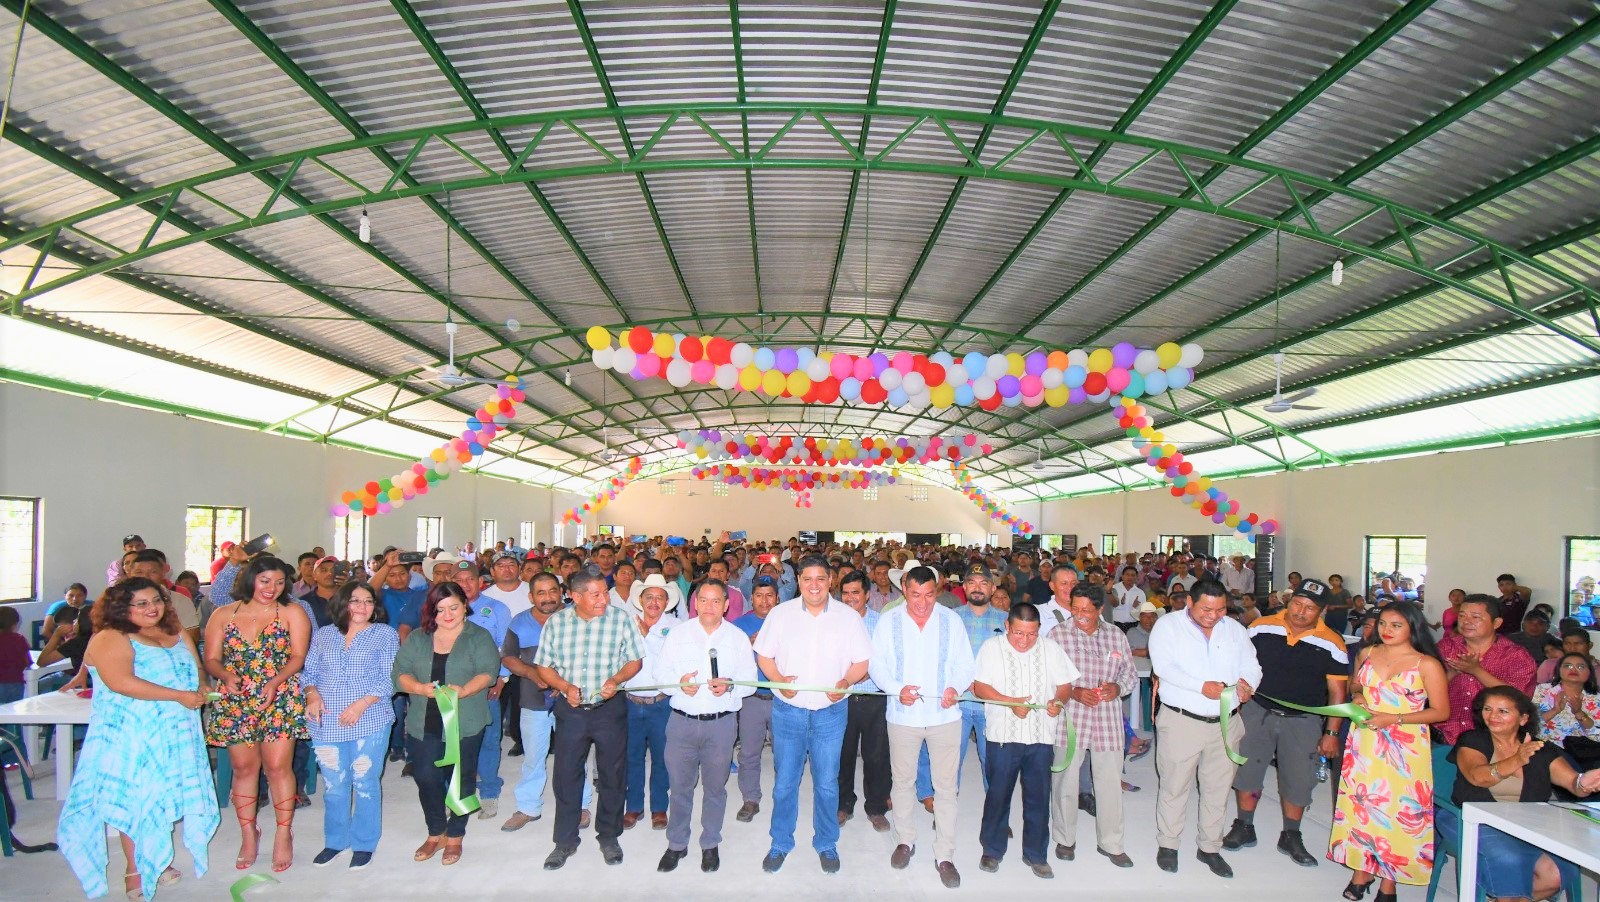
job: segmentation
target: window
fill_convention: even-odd
[[[677,495],[677,486],[676,482],[663,479],[658,481],[658,486],[659,494],[664,495]]]
[[[995,533],[991,533],[987,535],[988,541],[988,546],[992,548],[999,546],[999,535]]]
[[[1114,556],[1120,554],[1119,537],[1113,534],[1102,534],[1100,539],[1101,543],[1100,552],[1102,556]]]
[[[38,555],[39,545],[39,498],[0,497],[0,600],[24,600],[37,598]]]
[[[559,522],[552,525],[552,545],[556,547],[565,547],[564,539],[565,527],[565,522]]]
[[[1063,537],[1061,534],[1042,534],[1039,536],[1040,542],[1040,550],[1047,552],[1054,552],[1062,549]]]
[[[1156,552],[1169,554],[1183,550],[1187,543],[1187,535],[1161,534],[1158,539]]]
[[[711,489],[711,495],[714,497],[727,497],[730,493],[730,486],[724,482],[719,481],[713,483]]]
[[[1227,559],[1236,554],[1241,555],[1248,559],[1253,559],[1255,555],[1255,544],[1247,537],[1236,533],[1218,534],[1213,538],[1211,556],[1221,559]]]
[[[863,490],[863,500],[871,502],[877,501],[879,496],[878,491],[878,487],[874,486],[870,486]]]
[[[335,519],[333,547],[332,554],[342,561],[365,560],[367,551],[367,517],[358,515],[348,515]]]
[[[961,546],[961,535],[958,533],[941,533],[941,546]]]
[[[189,505],[186,511],[184,569],[200,573],[209,573],[210,564],[220,553],[219,548],[223,540],[241,544],[245,541],[246,513],[243,507],[225,507],[198,505]]]
[[[910,496],[910,500],[914,502],[926,502],[929,498],[928,487],[924,485],[915,485],[911,487]]]
[[[414,550],[421,551],[425,553],[435,548],[442,547],[442,517],[436,516],[416,517],[416,545]]]
[[[481,551],[486,551],[493,549],[497,540],[498,526],[497,519],[482,519],[480,523],[478,546]]]
[[[834,532],[834,541],[841,543],[853,543],[881,541],[895,541],[903,544],[906,540],[906,534],[902,532],[875,532],[853,531]]]
[[[1600,536],[1569,536],[1566,540],[1566,551],[1564,561],[1564,585],[1567,597],[1564,616],[1577,617],[1581,623],[1592,628],[1600,623],[1600,593],[1596,593],[1596,582],[1600,580]]]
[[[574,546],[581,546],[585,543],[587,530],[585,524],[579,522],[574,525]]]
[[[518,542],[520,547],[527,549],[533,548],[536,543],[535,525],[533,521],[521,521],[519,527]]]
[[[1395,576],[1397,587],[1404,592],[1411,592],[1414,599],[1415,588],[1425,583],[1427,567],[1426,562],[1426,538],[1415,536],[1370,536],[1366,537],[1365,559],[1366,589],[1369,599],[1383,577]]]
[[[598,535],[605,537],[619,537],[623,535],[624,531],[622,526],[617,524],[603,525],[598,527]]]

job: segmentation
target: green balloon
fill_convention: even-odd
[[[384,492],[388,492],[392,487],[392,481],[388,478],[384,478],[379,481],[380,489]]]

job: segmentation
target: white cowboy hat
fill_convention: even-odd
[[[642,591],[646,588],[660,588],[666,591],[668,600],[664,611],[668,612],[677,610],[682,602],[682,592],[675,580],[671,581],[666,580],[662,574],[653,573],[640,580],[636,581],[630,589],[629,602],[636,612],[642,613]]]

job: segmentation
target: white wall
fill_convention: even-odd
[[[1429,610],[1441,608],[1451,587],[1495,593],[1494,576],[1509,571],[1534,591],[1534,599],[1561,606],[1564,536],[1600,534],[1600,437],[1586,437],[1497,448],[1434,454],[1391,461],[1221,481],[1219,485],[1245,508],[1279,520],[1282,526],[1280,575],[1295,568],[1309,577],[1338,572],[1359,585],[1366,535],[1415,535],[1427,537]],[[1161,534],[1198,534],[1224,531],[1162,490],[1046,502],[1039,521],[1043,533],[1077,533],[1082,541],[1098,541],[1100,534],[1118,534],[1124,550],[1143,550]]]
[[[0,494],[42,498],[42,595],[46,601],[57,599],[67,584],[79,580],[95,592],[103,583],[107,563],[121,552],[120,538],[134,532],[167,554],[175,573],[183,568],[185,506],[192,504],[246,506],[249,535],[272,531],[281,553],[291,557],[316,545],[332,548],[334,522],[327,512],[343,490],[396,472],[396,459],[9,384],[0,384]],[[551,524],[573,501],[572,496],[507,481],[458,473],[400,510],[368,520],[370,553],[392,544],[409,550],[415,543],[416,516],[443,516],[445,541],[453,546],[478,539],[479,519],[497,518],[499,537],[514,536],[522,519],[536,522],[536,540],[549,542]],[[47,444],[36,439],[40,433],[52,436]]]

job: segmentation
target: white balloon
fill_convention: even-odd
[[[611,368],[613,362],[616,349],[609,346],[608,347],[592,351],[592,361],[595,366],[603,370]]]
[[[925,377],[920,373],[914,371],[904,375],[901,380],[901,386],[907,391],[908,395],[914,396],[920,393],[925,393],[927,389]]]
[[[995,380],[986,376],[982,376],[972,382],[972,391],[975,399],[980,400],[986,400],[994,395],[997,390]]]
[[[988,358],[986,366],[985,375],[992,380],[997,380],[1008,372],[1010,364],[1009,360],[1003,354],[997,353]]]
[[[626,374],[631,372],[637,362],[637,354],[629,348],[617,348],[613,357],[612,367],[618,374]]]
[[[682,444],[688,445],[693,441],[695,434],[693,431],[685,429],[686,430],[680,430],[677,435],[678,441]]]
[[[1075,349],[1068,352],[1068,366],[1078,366],[1087,369],[1088,363],[1088,353],[1081,349]]]
[[[733,345],[730,354],[730,361],[737,369],[742,369],[754,360],[754,351],[748,343],[740,342]]]
[[[1191,369],[1198,366],[1203,359],[1204,351],[1198,344],[1188,343],[1181,346],[1181,354],[1178,366]]]
[[[1047,389],[1058,387],[1063,383],[1064,375],[1062,371],[1048,366],[1040,375],[1041,385]]]
[[[1093,403],[1100,404],[1106,402],[1110,396],[1109,390],[1106,390],[1094,395],[1090,395],[1087,400]]]
[[[733,390],[738,383],[739,371],[731,362],[717,367],[714,378],[714,382],[718,388],[725,390]]]
[[[692,371],[691,364],[680,358],[673,358],[667,367],[666,378],[671,385],[680,388],[686,387],[692,380]]]
[[[946,383],[950,384],[953,388],[966,383],[970,378],[965,366],[961,363],[957,362],[945,367],[946,373]]]
[[[1137,352],[1134,364],[1134,369],[1141,374],[1147,375],[1159,368],[1159,359],[1157,353],[1149,348]]]
[[[881,386],[887,391],[891,391],[902,386],[902,374],[897,370],[891,367],[885,369],[878,379]]]

